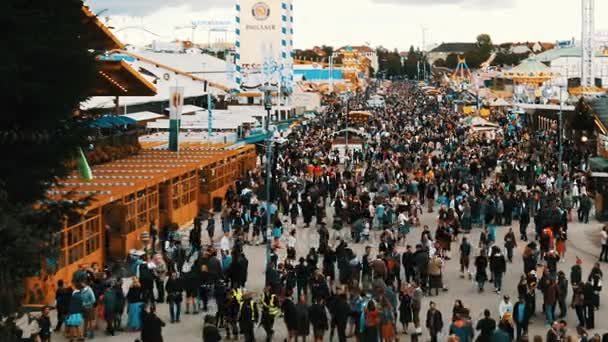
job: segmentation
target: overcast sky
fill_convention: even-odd
[[[581,0],[294,0],[294,43],[297,48],[310,47],[323,44],[338,46],[350,44],[355,45],[368,43],[374,46],[382,45],[388,48],[408,49],[410,45],[422,46],[423,27],[427,28],[426,40],[428,45],[452,41],[473,41],[478,33],[489,33],[495,42],[518,41],[557,41],[580,37],[581,23]],[[107,9],[101,16],[109,19],[109,23],[127,43],[141,44],[148,43],[153,39],[168,40],[175,38],[188,39],[193,32],[188,29],[175,29],[179,26],[188,26],[193,21],[216,20],[234,21],[234,0],[86,0],[95,12]],[[608,29],[608,0],[596,0],[596,30]],[[195,42],[206,43],[210,34],[200,27],[195,33]],[[211,34],[211,41],[223,40],[223,34]],[[152,33],[146,33],[141,27]]]

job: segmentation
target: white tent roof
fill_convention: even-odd
[[[205,110],[204,108],[192,105],[183,105],[182,109],[182,113],[194,113],[196,112]],[[170,109],[168,106],[166,109],[165,107],[165,111],[169,111]]]
[[[255,124],[259,122],[251,113],[245,112],[232,112],[228,110],[213,110],[212,125],[213,129],[223,130],[226,129],[235,129],[245,123]],[[194,115],[182,116],[181,119],[181,129],[203,130],[207,130],[209,121],[208,112],[206,111],[197,111]],[[169,129],[169,119],[160,119],[147,124],[147,128],[154,129]],[[260,114],[256,116],[262,116],[262,112]]]
[[[220,84],[228,88],[235,89],[239,86],[233,81],[235,66],[223,60],[207,54],[202,54],[167,53],[148,51],[136,52],[137,55],[157,62],[179,70],[197,77],[216,83]]]
[[[165,117],[164,115],[147,111],[143,111],[143,112],[132,113],[124,115],[124,116],[132,119],[139,122],[141,121],[145,121],[149,120],[162,118]]]
[[[476,116],[476,117],[469,118],[465,119],[466,125],[470,127],[490,127],[497,128],[500,126],[485,119]]]
[[[490,104],[491,107],[501,107],[510,106],[510,103],[505,100],[501,98],[499,98],[497,99],[491,103]]]

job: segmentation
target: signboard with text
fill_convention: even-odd
[[[243,71],[258,71],[261,69],[265,59],[271,57],[279,56],[281,52],[282,36],[282,0],[240,0],[240,21],[239,25],[240,35],[240,63]]]

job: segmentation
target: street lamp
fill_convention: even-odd
[[[352,95],[352,94],[351,90],[347,91],[342,94],[342,98],[343,106],[345,107],[346,111],[345,120],[346,124],[346,128],[345,130],[346,136],[345,140],[346,150],[347,155],[349,152],[348,136],[349,112],[350,111],[349,106],[350,99]]]
[[[563,105],[565,100],[563,91],[565,86],[561,85],[559,87],[560,91],[559,96],[560,107],[558,121],[558,146],[559,150],[558,159],[558,176],[557,181],[558,189],[560,194],[560,198],[564,197],[563,196],[563,141],[564,137],[563,130]]]

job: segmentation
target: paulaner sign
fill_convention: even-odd
[[[276,25],[246,25],[245,28],[247,30],[265,30],[269,31],[278,29]]]
[[[270,57],[277,61],[280,58],[282,46],[283,35],[281,28],[285,25],[281,15],[286,11],[282,7],[284,0],[240,0],[240,7],[238,24],[240,31],[240,35],[238,38],[240,42],[240,66],[255,65],[263,65],[265,60]]]

